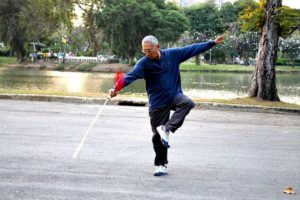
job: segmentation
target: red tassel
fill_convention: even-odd
[[[123,72],[119,71],[118,71],[115,76],[115,90],[118,91],[122,90],[122,89],[124,85],[124,76]]]

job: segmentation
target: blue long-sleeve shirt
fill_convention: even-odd
[[[181,82],[179,67],[180,63],[196,55],[206,51],[213,47],[215,44],[214,40],[209,42],[199,43],[193,44],[185,47],[177,48],[173,48],[161,50],[161,56],[159,60],[152,60],[145,56],[140,59],[137,63],[132,70],[127,73],[124,78],[124,83],[123,87],[125,87],[134,81],[138,79],[144,78],[146,82],[146,90],[148,95],[149,101],[149,109],[151,110],[161,108],[168,106],[177,95],[182,95]]]

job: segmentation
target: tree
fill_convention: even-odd
[[[78,55],[82,55],[80,53],[88,49],[85,47],[89,46],[88,44],[89,42],[86,33],[85,29],[81,26],[78,26],[77,28],[76,26],[72,32],[72,39],[71,37],[72,42],[69,44],[71,49],[75,51]]]
[[[220,15],[224,29],[228,31],[230,35],[231,36],[235,37],[236,35],[241,34],[241,31],[239,25],[238,19],[243,10],[248,9],[253,10],[257,8],[258,7],[257,3],[253,0],[237,0],[239,1],[235,1],[233,4],[230,2],[226,2],[221,8],[219,12],[220,12]]]
[[[237,0],[236,2],[235,0],[233,4],[235,9],[235,13],[238,17],[245,9],[248,9],[253,10],[257,8],[258,6],[257,2],[254,0]]]
[[[5,1],[1,1],[0,4],[0,32],[1,36],[0,37],[5,43],[9,44],[16,54],[18,62],[22,62],[25,54],[24,44],[25,42],[25,38],[24,31],[25,29],[24,24],[21,23],[22,16],[19,14],[22,12],[22,8],[27,4],[28,4],[28,1],[24,0],[25,1],[15,0],[7,0]]]
[[[230,38],[238,38],[237,35],[243,34],[239,25],[239,17],[243,12],[243,10],[247,9],[252,10],[256,9],[259,5],[254,1],[256,0],[238,0],[233,2],[235,3],[227,2],[220,8],[220,15],[222,23],[223,26]]]
[[[93,51],[93,56],[97,56],[97,52],[101,51],[102,47],[103,39],[103,31],[99,27],[97,24],[97,13],[101,6],[102,1],[98,0],[75,0],[76,4],[83,12],[83,22],[84,20],[83,27],[83,33],[84,31],[88,42],[87,50],[87,52],[90,47]]]
[[[207,35],[202,33],[196,32],[198,31],[194,31],[190,30],[192,31],[185,31],[180,37],[177,42],[178,45],[180,46],[184,46],[192,44],[192,43],[205,41],[207,39]],[[197,55],[196,58],[196,64],[199,65],[200,65],[200,55]]]
[[[296,21],[288,24],[284,23],[285,27],[281,24],[284,20],[280,18],[285,11],[282,7],[282,0],[261,0],[257,9],[253,10],[246,9],[244,13],[241,17],[243,28],[245,30],[257,30],[261,32],[258,55],[258,60],[256,65],[254,71],[250,88],[249,93],[249,97],[255,97],[261,100],[278,101],[280,100],[277,91],[276,85],[275,66],[275,62],[277,57],[278,47],[278,40],[280,34],[284,34],[286,29],[297,30],[291,28],[298,25],[299,21],[297,22],[295,18],[289,20]],[[291,33],[292,31],[288,32]]]
[[[152,0],[142,1],[144,0],[105,0],[98,14],[98,23],[99,27],[103,28],[106,39],[109,41],[114,53],[120,56],[129,58],[129,63],[132,65],[137,52],[141,47],[141,41],[145,35],[156,35],[161,40],[167,42],[172,42],[176,41],[187,26],[188,21],[176,7],[164,3],[164,1]]]
[[[295,66],[295,62],[296,58],[300,55],[300,36],[295,34],[287,38],[280,38],[279,41],[279,48],[283,54],[287,55],[287,56],[293,67]]]
[[[234,45],[239,55],[243,57],[244,59],[248,60],[250,57],[255,58],[258,50],[259,42],[259,34],[255,32],[247,32],[240,34],[234,39],[235,41],[235,45]]]
[[[218,9],[214,1],[207,1],[206,3],[202,3],[195,6],[190,7],[185,10],[185,14],[188,18],[190,22],[190,30],[196,32],[198,32],[202,34],[205,34],[207,38],[213,37],[217,34],[223,33],[225,29],[224,29]]]
[[[46,0],[4,0],[0,2],[0,39],[4,41],[11,46],[12,49],[16,54],[18,62],[22,62],[26,53],[24,46],[27,42],[43,40],[47,38],[54,32],[58,30],[63,22],[67,27],[71,28],[71,19],[73,15],[73,5],[72,1]]]
[[[223,33],[225,29],[225,27],[222,22],[218,8],[214,1],[210,0],[205,3],[201,3],[195,6],[187,7],[189,8],[185,9],[185,14],[188,18],[190,22],[190,31],[191,35],[194,40],[190,43],[202,42],[213,38],[217,35]],[[200,64],[200,57],[198,54],[196,57],[196,64]]]

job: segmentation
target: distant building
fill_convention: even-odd
[[[4,43],[0,42],[0,48],[4,48]]]

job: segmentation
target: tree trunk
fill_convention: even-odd
[[[129,57],[129,65],[132,66],[135,64],[134,59],[136,57],[133,56],[131,57]]]
[[[13,37],[13,38],[11,42],[11,45],[15,53],[17,58],[17,62],[20,63],[22,63],[24,60],[25,52],[23,39],[18,35],[19,36]]]
[[[278,28],[274,21],[274,16],[276,13],[278,8],[282,6],[282,0],[266,0],[266,4],[265,7],[266,11],[265,15],[265,19],[260,40],[258,55],[258,60],[253,74],[251,86],[249,92],[249,97],[255,97],[260,100],[280,101],[277,93],[275,73],[275,64],[277,56],[278,46]]]
[[[128,51],[129,65],[132,66],[135,64],[135,57],[136,51],[136,47],[134,42],[133,42],[129,44]]]
[[[200,65],[201,63],[200,59],[200,55],[198,55],[200,54],[196,55],[195,59],[196,65]]]

